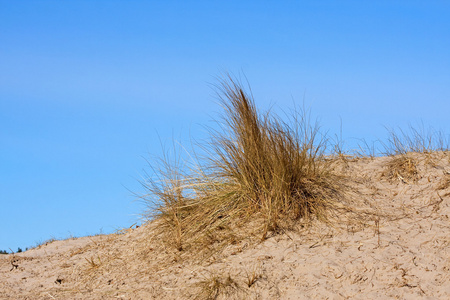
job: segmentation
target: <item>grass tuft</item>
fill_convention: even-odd
[[[409,130],[405,131],[401,129],[396,130],[388,128],[388,138],[387,143],[384,143],[384,154],[389,156],[398,155],[405,155],[410,152],[423,153],[428,153],[438,151],[447,151],[450,147],[450,139],[441,131],[437,131],[432,128],[426,130],[423,124],[417,127],[409,126]]]
[[[198,283],[197,285],[200,289],[196,299],[218,299],[219,296],[225,296],[228,298],[236,293],[239,289],[239,285],[233,280],[229,274],[226,276],[221,276],[217,274],[212,274],[208,277]]]
[[[247,270],[246,273],[246,283],[248,288],[252,287],[256,282],[257,281],[261,278],[262,275],[261,274],[257,269],[258,268],[253,268],[250,273]]]
[[[419,178],[417,167],[417,161],[413,158],[405,154],[401,155],[395,156],[387,163],[385,172],[382,174],[391,180],[396,180],[400,181],[404,183],[411,183],[416,182]]]
[[[384,145],[384,154],[393,157],[386,166],[385,176],[392,180],[398,180],[404,183],[415,183],[419,178],[416,159],[410,153],[420,153],[429,154],[438,151],[446,151],[449,149],[450,141],[441,131],[436,131],[430,127],[427,131],[422,124],[420,127],[414,127],[410,125],[408,131],[388,129],[389,136],[387,141]]]
[[[276,115],[268,113],[259,113],[251,95],[244,90],[241,83],[228,76],[216,86],[223,112],[219,130],[210,130],[211,138],[208,144],[201,147],[208,155],[203,159],[196,159],[192,167],[176,155],[176,159],[171,160],[165,155],[158,165],[152,167],[157,177],[151,178],[144,184],[149,193],[143,197],[154,209],[152,215],[160,224],[161,233],[166,236],[165,240],[180,252],[191,248],[211,250],[228,244],[232,244],[250,236],[258,236],[262,241],[271,233],[286,229],[298,220],[310,220],[314,218],[326,221],[333,203],[339,196],[342,188],[339,182],[339,177],[332,172],[331,162],[325,159],[326,140],[320,135],[317,124],[312,125],[307,113],[303,110],[293,112],[286,122]]]

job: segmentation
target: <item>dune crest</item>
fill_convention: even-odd
[[[5,299],[242,299],[364,299],[387,298],[410,299],[416,298],[435,299],[450,299],[450,153],[437,151],[430,153],[409,153],[409,157],[415,164],[414,178],[406,178],[402,170],[392,170],[395,156],[371,158],[341,157],[335,159],[336,168],[348,177],[348,185],[359,195],[361,211],[370,212],[364,221],[331,225],[314,220],[310,226],[291,231],[273,233],[262,242],[254,243],[244,239],[228,246],[224,250],[202,260],[189,258],[166,246],[159,238],[154,222],[121,233],[56,241],[22,253],[0,255],[0,298]]]

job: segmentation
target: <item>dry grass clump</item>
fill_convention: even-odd
[[[236,293],[241,289],[240,288],[236,281],[232,279],[230,273],[226,276],[222,276],[218,274],[212,274],[206,278],[198,283],[196,284],[199,289],[198,294],[195,299],[216,299],[221,296],[225,299],[229,299],[237,294]]]
[[[419,178],[417,167],[418,162],[412,157],[411,153],[420,153],[429,154],[438,151],[445,151],[449,149],[449,141],[442,132],[431,129],[427,131],[424,129],[422,124],[422,127],[418,129],[411,126],[409,128],[409,133],[402,130],[397,132],[391,129],[388,129],[389,137],[387,143],[383,145],[385,149],[384,154],[393,157],[386,166],[386,170],[383,175],[392,180],[398,180],[405,183],[409,183],[416,182]],[[428,156],[429,163],[433,164],[431,156]]]
[[[152,216],[159,221],[161,231],[167,241],[180,251],[192,249],[211,250],[229,244],[235,244],[245,238],[252,237],[266,238],[267,233],[285,229],[300,219],[307,221],[313,218],[326,220],[342,189],[339,179],[332,171],[331,163],[324,159],[325,143],[324,138],[319,137],[317,125],[311,126],[306,113],[294,111],[287,123],[275,115],[258,113],[251,95],[245,92],[241,84],[229,77],[218,86],[218,93],[224,112],[220,130],[211,130],[211,139],[209,144],[203,147],[207,154],[205,159],[196,159],[194,167],[190,167],[178,157],[173,161],[163,157],[159,166],[154,168],[158,177],[149,179],[145,186],[150,193],[143,198],[154,208]]]
[[[387,164],[385,172],[382,174],[391,180],[398,180],[404,183],[410,183],[415,182],[419,179],[417,167],[417,161],[413,158],[406,155],[394,156]]]
[[[242,297],[248,294],[249,290],[256,284],[256,282],[262,278],[262,274],[257,267],[250,268],[250,272],[246,269],[245,271],[246,276],[234,276],[232,277],[230,273],[220,274],[214,271],[203,277],[205,278],[193,285],[196,289],[196,295],[195,299],[216,299],[220,298],[227,299],[243,299],[248,297]]]
[[[392,129],[388,129],[389,138],[387,142],[384,146],[386,155],[404,155],[411,152],[422,153],[427,153],[439,151],[447,151],[450,146],[450,142],[449,138],[445,136],[443,132],[432,129],[425,130],[423,124],[418,128],[409,125],[409,132],[401,130],[396,131]]]

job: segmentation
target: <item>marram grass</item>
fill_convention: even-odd
[[[333,174],[331,163],[324,158],[326,142],[319,134],[317,124],[311,125],[305,111],[293,112],[288,121],[284,121],[276,115],[259,113],[252,97],[243,88],[241,84],[229,76],[216,87],[223,110],[221,130],[211,130],[210,142],[201,146],[207,151],[207,159],[196,161],[195,166],[187,170],[180,158],[171,160],[166,157],[161,160],[159,166],[153,169],[159,175],[144,184],[149,193],[143,198],[153,206],[153,216],[158,222],[161,232],[167,242],[179,251],[194,249],[208,250],[237,242],[249,236],[265,239],[267,234],[287,228],[300,219],[305,220],[316,218],[326,221],[334,202],[338,201],[342,188],[339,177]]]

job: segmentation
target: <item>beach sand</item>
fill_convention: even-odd
[[[180,257],[176,250],[163,245],[155,232],[156,225],[150,222],[138,228],[132,228],[113,234],[54,241],[22,253],[0,255],[0,299],[256,299],[450,299],[450,152],[434,152],[425,154],[411,153],[410,157],[417,165],[417,172],[408,177],[401,172],[391,172],[389,165],[395,157],[359,158],[346,157],[337,162],[340,171],[349,177],[349,185],[355,192],[355,197],[361,204],[361,211],[370,211],[363,222],[343,222],[334,226],[317,221],[300,230],[274,234],[259,243],[240,241],[219,253],[201,261]]]

